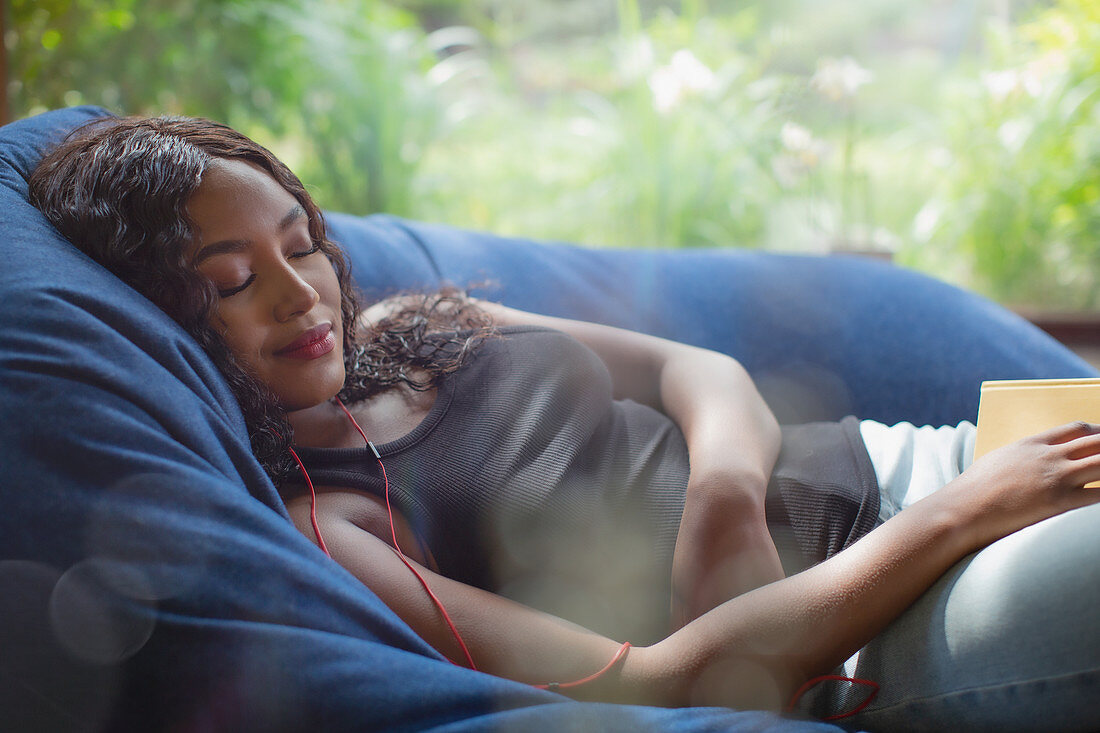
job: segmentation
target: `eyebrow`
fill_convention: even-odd
[[[239,252],[245,249],[251,244],[250,240],[237,239],[235,240],[221,240],[205,246],[199,251],[194,260],[194,267],[211,257],[224,254]],[[306,216],[306,212],[300,204],[295,204],[287,213],[278,224],[277,231],[283,233],[304,216]]]

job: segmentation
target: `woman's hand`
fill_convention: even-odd
[[[1029,525],[1063,512],[1100,501],[1100,488],[1085,486],[1100,479],[1100,425],[1076,422],[1052,429],[992,451],[978,460],[948,486],[922,501],[957,503],[957,510],[966,520],[966,527],[975,550]]]
[[[676,697],[689,697],[694,704],[759,705],[760,695],[753,690],[763,682],[775,686],[774,704],[781,704],[803,680],[829,671],[882,630],[958,560],[1015,531],[1066,511],[1100,502],[1100,489],[1088,485],[1100,479],[1100,426],[1076,422],[1027,438],[987,454],[941,490],[910,506],[832,558],[791,577],[734,598],[651,648],[651,656],[638,655],[654,676],[673,666],[676,673],[665,677],[678,687]],[[707,678],[719,667],[721,685],[708,685]]]

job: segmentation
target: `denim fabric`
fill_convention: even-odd
[[[868,731],[1054,731],[1100,731],[1100,628],[1097,624],[1100,590],[1100,504],[1049,519],[1008,536],[958,563],[901,617],[861,651],[855,676],[878,682],[881,688],[871,707],[843,723]]]
[[[869,731],[1100,731],[1100,628],[1096,611],[1100,598],[1100,506],[1092,506],[1050,519],[1010,535],[958,563],[893,624],[844,665],[843,675],[876,682],[881,687],[870,707],[841,722]],[[892,427],[864,421],[861,425],[882,491],[884,520],[946,484],[969,466],[973,456],[974,425],[916,428],[907,422]],[[831,682],[820,685],[803,705],[821,717],[853,709],[867,696],[869,688],[861,684]]]

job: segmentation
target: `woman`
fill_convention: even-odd
[[[1100,499],[1085,483],[1100,479],[1100,427],[1068,425],[989,454],[938,490],[894,491],[879,427],[852,422],[780,430],[743,369],[729,357],[617,329],[526,314],[449,292],[384,301],[360,315],[340,251],[326,240],[320,213],[293,174],[264,149],[228,128],[201,120],[134,119],[99,122],[81,130],[44,158],[31,180],[32,200],[67,238],[167,311],[204,346],[239,397],[257,456],[279,485],[295,524],[360,579],[442,654],[488,672],[532,683],[583,680],[573,694],[605,700],[779,709],[808,680],[832,670],[877,634],[961,557],[1027,525]],[[804,458],[824,452],[839,460],[848,514],[826,518],[809,539],[802,519],[769,532],[769,482],[824,468]],[[771,495],[772,507],[810,507],[812,481],[792,481]],[[585,621],[616,637],[653,643],[632,649],[561,618]],[[883,522],[873,530],[880,502],[876,478],[884,484]],[[671,598],[674,633],[657,633],[653,627],[668,623]],[[823,559],[833,556],[784,580],[784,571]],[[401,510],[391,519],[391,492]]]

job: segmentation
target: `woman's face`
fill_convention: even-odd
[[[220,332],[237,359],[276,394],[287,413],[311,407],[332,398],[341,388],[345,379],[339,281],[329,259],[313,245],[308,229],[308,216],[297,200],[261,168],[242,161],[221,159],[206,169],[198,189],[186,205],[197,234],[191,254],[198,271],[212,281],[220,292],[220,302],[210,324]]]

